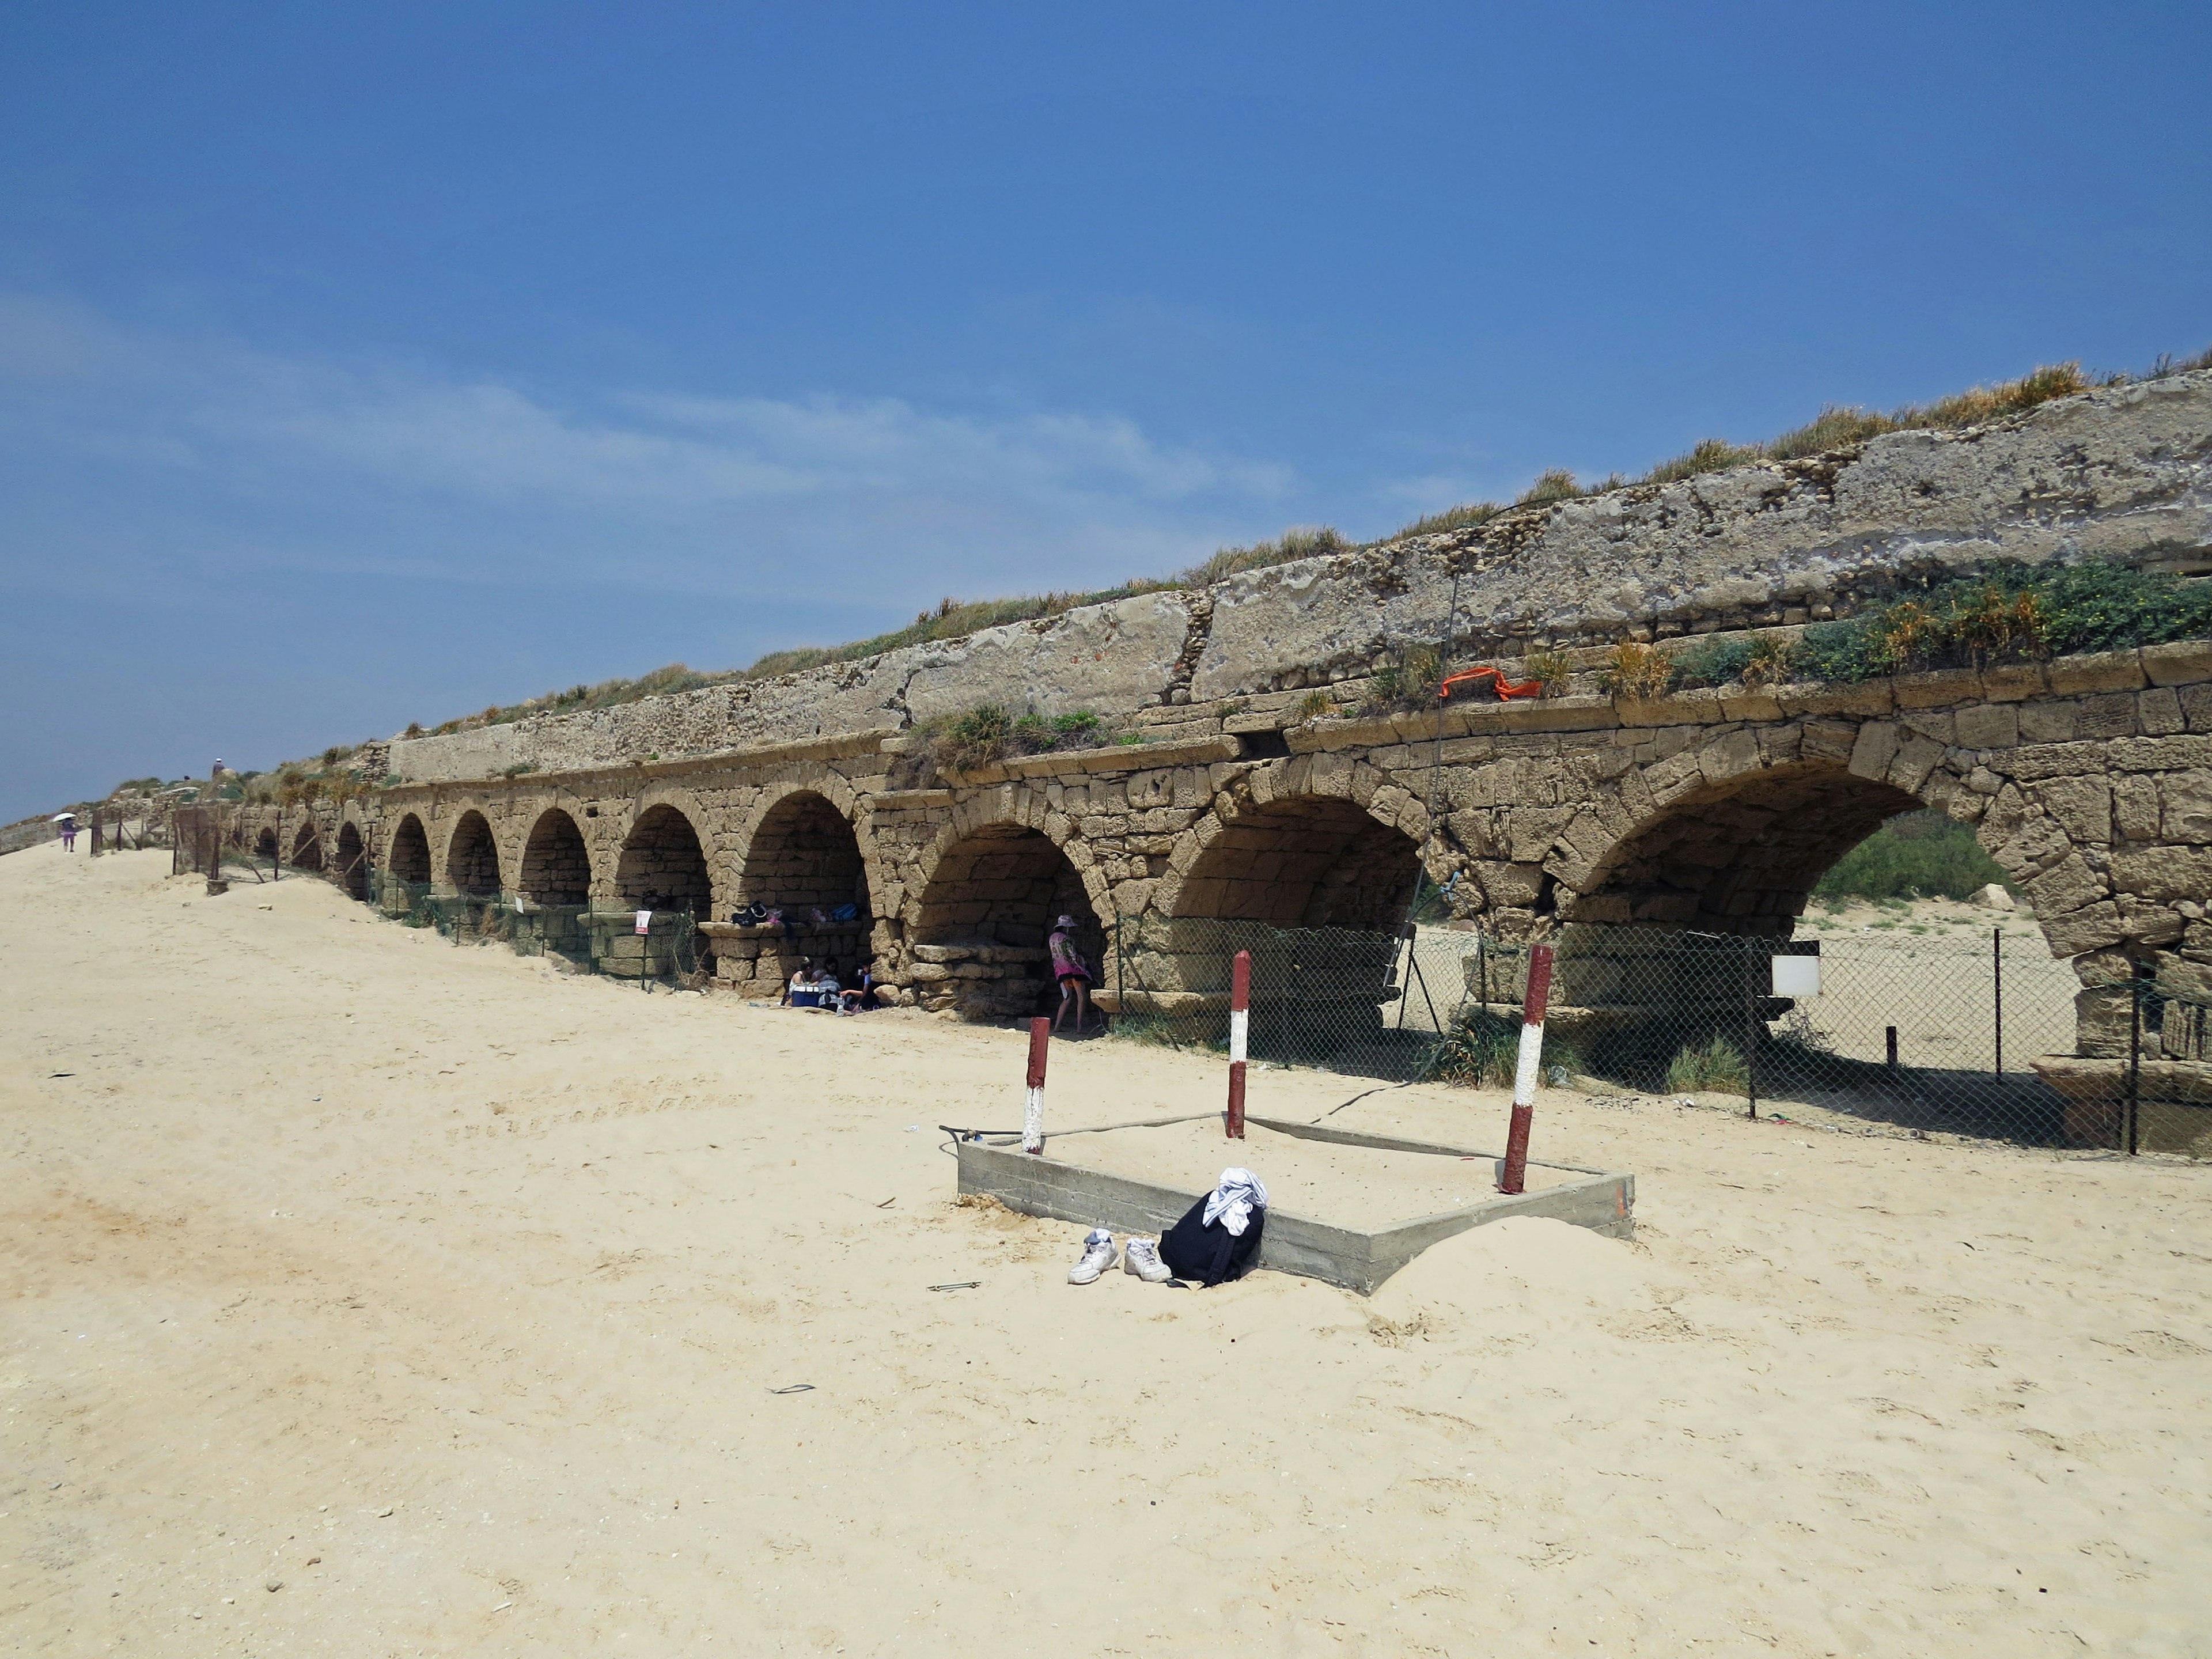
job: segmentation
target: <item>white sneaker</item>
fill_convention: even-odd
[[[1159,1257],[1156,1245],[1151,1239],[1132,1238],[1126,1243],[1123,1252],[1123,1264],[1126,1271],[1147,1283],[1163,1283],[1173,1276],[1170,1270]]]
[[[1093,1283],[1106,1271],[1111,1268],[1116,1260],[1116,1249],[1111,1233],[1103,1229],[1095,1229],[1085,1237],[1084,1253],[1079,1261],[1069,1271],[1068,1280],[1071,1284],[1084,1285]]]

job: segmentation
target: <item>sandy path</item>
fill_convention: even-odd
[[[1642,1230],[1632,1246],[1542,1222],[1482,1229],[1430,1253],[1374,1301],[1271,1273],[1213,1293],[1063,1281],[1079,1229],[952,1206],[952,1164],[913,1123],[1018,1121],[1022,1038],[895,1015],[836,1021],[628,989],[396,928],[307,880],[204,899],[156,853],[88,861],[48,847],[0,859],[0,1633],[24,1654],[1014,1653],[2046,1655],[2201,1653],[2212,1615],[2205,1462],[2212,1169],[1827,1135],[1686,1109],[1610,1110],[1551,1093],[1538,1116],[1538,1155],[1638,1171]],[[1189,1055],[1101,1042],[1054,1054],[1054,1109],[1085,1122],[1213,1108],[1218,1069]],[[1503,1119],[1498,1099],[1425,1087],[1373,1096],[1334,1121],[1482,1146]],[[1314,1117],[1361,1086],[1313,1073],[1255,1075],[1254,1111]]]

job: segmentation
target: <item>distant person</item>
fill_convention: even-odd
[[[799,966],[788,981],[781,1000],[783,1006],[803,1007],[818,1006],[815,992],[815,964],[811,957],[802,957]]]
[[[872,963],[862,966],[856,976],[854,986],[841,992],[842,1012],[853,1013],[866,1011],[882,1004],[885,999],[883,983],[874,972]]]
[[[1074,921],[1071,915],[1061,915],[1047,941],[1054,974],[1060,990],[1060,1002],[1052,1026],[1056,1034],[1072,1008],[1075,1013],[1074,1035],[1081,1035],[1088,1020],[1091,973],[1073,939]]]
[[[77,832],[77,825],[74,817],[66,815],[58,818],[57,827],[65,853],[73,852],[75,841]]]

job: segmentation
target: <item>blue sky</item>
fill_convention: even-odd
[[[1305,523],[1369,537],[1457,500],[1513,494],[1543,466],[1633,472],[1708,435],[1765,436],[1832,401],[1896,404],[2065,358],[2121,368],[2212,344],[2212,146],[2204,137],[2212,7],[2175,5],[1421,6],[156,7],[86,4],[0,13],[0,817],[99,792],[125,775],[252,765],[678,659],[707,668],[894,627],[941,597],[1108,584]]]

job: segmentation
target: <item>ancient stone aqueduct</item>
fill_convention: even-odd
[[[1891,434],[1850,452],[1520,509],[1475,529],[1329,556],[769,680],[389,744],[386,787],[285,827],[287,845],[368,893],[367,870],[449,892],[520,895],[525,904],[693,909],[722,983],[769,990],[799,950],[867,957],[915,1003],[975,1018],[1029,1011],[1039,994],[1042,933],[1062,909],[1079,915],[1096,952],[1131,915],[1393,927],[1421,863],[1494,935],[1522,938],[1571,923],[1652,923],[1786,939],[1822,871],[1888,816],[1924,804],[1966,822],[2030,896],[2051,947],[2098,984],[2151,961],[2165,981],[2212,989],[2212,645],[2194,643],[1863,683],[1692,691],[1636,703],[1600,694],[1593,670],[1617,641],[1793,627],[1852,611],[1911,569],[2103,556],[2192,575],[2212,569],[2212,373],[2087,393],[1964,434]],[[893,787],[894,764],[917,723],[988,704],[1101,714],[1127,735],[1103,747],[1012,761],[923,789]],[[1357,714],[1374,675],[1407,647],[1437,641],[1457,578],[1455,661],[1517,662],[1539,647],[1563,650],[1578,672],[1566,696],[1373,716]],[[854,904],[850,927],[781,941],[726,920],[756,898],[801,912]],[[2119,1027],[2097,992],[2081,1000],[2081,1053],[2112,1054]]]

